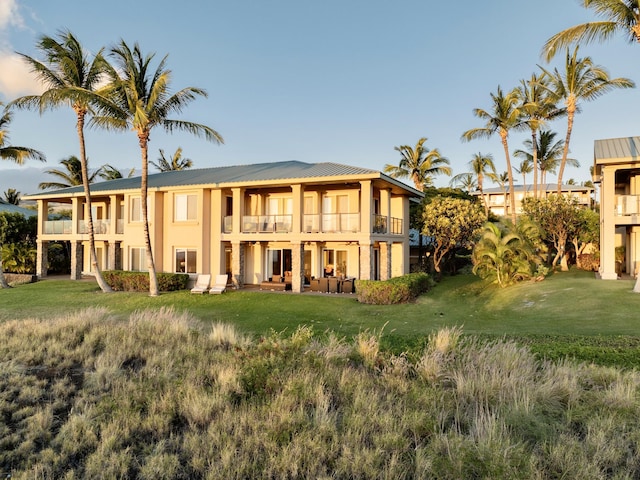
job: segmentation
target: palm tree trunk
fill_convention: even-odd
[[[0,288],[7,289],[5,288],[10,288],[12,287],[8,284],[4,275],[2,261],[2,244],[0,244]]]
[[[575,98],[572,94],[567,100],[567,120],[568,120],[566,136],[565,141],[561,163],[559,169],[558,177],[557,194],[560,195],[562,187],[562,180],[568,155],[570,139],[572,131],[573,124],[576,108],[575,102]]]
[[[538,197],[538,159],[537,138],[537,134],[535,130],[532,130],[532,143],[533,165],[533,195],[536,200]]]
[[[508,133],[506,130],[502,129],[500,131],[500,135],[505,153],[509,183],[510,204],[511,210],[511,215],[512,221],[515,226],[516,223],[515,195],[514,186],[513,175],[509,152],[508,147],[508,139],[507,141]]]
[[[142,155],[141,191],[141,204],[143,219],[143,225],[145,241],[147,263],[149,274],[149,292],[150,296],[154,297],[159,295],[157,277],[154,263],[149,230],[147,197],[148,185],[148,133],[140,133],[139,139]]]
[[[112,289],[106,282],[103,277],[98,264],[95,243],[95,234],[93,220],[92,206],[85,144],[84,131],[85,110],[77,109],[77,129],[80,146],[80,156],[82,179],[87,211],[87,216],[89,239],[91,268],[95,275],[96,280],[102,292],[111,293]]]

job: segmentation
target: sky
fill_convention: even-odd
[[[224,137],[223,146],[183,133],[166,134],[160,128],[152,131],[148,159],[158,160],[160,148],[170,157],[181,146],[183,157],[193,160],[194,168],[295,160],[312,163],[331,162],[382,170],[386,164],[398,164],[401,155],[393,148],[402,145],[415,146],[419,138],[427,137],[426,145],[450,160],[454,175],[468,171],[468,164],[475,153],[492,154],[499,172],[507,168],[499,136],[486,140],[461,141],[462,132],[485,124],[473,114],[473,108],[491,109],[491,96],[499,86],[506,92],[544,67],[550,69],[563,67],[563,54],[546,64],[539,54],[545,41],[560,30],[596,18],[575,0],[505,0],[445,2],[418,0],[209,0],[117,0],[96,3],[83,0],[0,0],[0,101],[6,103],[20,96],[42,91],[16,53],[42,58],[35,47],[40,35],[54,36],[61,30],[71,30],[90,54],[124,41],[131,46],[137,42],[145,54],[155,53],[153,68],[166,54],[168,67],[172,72],[172,91],[192,86],[206,89],[209,97],[196,99],[176,118],[209,125]],[[23,167],[0,161],[0,195],[9,187],[25,193],[37,193],[37,184],[47,178],[42,169],[59,167],[59,161],[79,152],[74,116],[70,107],[51,112],[15,111],[8,144],[35,148],[45,153],[47,164],[29,160]],[[613,91],[592,102],[584,103],[573,128],[570,156],[580,161],[581,168],[567,168],[564,179],[589,180],[595,139],[640,135],[635,106],[640,105],[640,88]],[[117,133],[92,130],[86,132],[90,169],[108,163],[126,172],[140,166],[141,158],[136,136],[132,131]],[[612,77],[629,77],[640,84],[640,47],[619,36],[604,44],[580,47],[580,53],[607,69]],[[510,133],[510,151],[521,148],[529,133]],[[566,119],[547,125],[563,139],[566,132]],[[436,186],[447,186],[449,177],[437,177]]]

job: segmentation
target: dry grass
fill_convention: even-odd
[[[105,310],[91,309],[49,321],[30,320],[0,324],[0,471],[0,476],[15,479],[103,478],[180,479],[258,478],[392,479],[463,478],[638,478],[640,474],[640,432],[638,428],[640,379],[639,373],[583,364],[541,362],[526,349],[506,340],[487,343],[460,336],[460,329],[444,329],[432,335],[422,356],[393,355],[380,349],[380,333],[363,332],[350,340],[329,332],[317,337],[305,326],[290,334],[274,333],[254,340],[221,323],[208,328],[187,314],[170,309],[134,312],[127,322],[116,320]]]

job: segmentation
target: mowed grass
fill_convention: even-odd
[[[178,310],[187,310],[202,321],[222,321],[234,324],[243,331],[261,334],[272,329],[278,331],[294,329],[302,323],[318,331],[329,329],[347,334],[357,333],[363,329],[380,329],[385,325],[385,333],[403,337],[428,334],[441,326],[463,326],[466,333],[500,335],[552,334],[557,335],[640,335],[640,296],[632,292],[633,280],[601,281],[595,279],[593,273],[574,270],[566,273],[556,273],[542,282],[521,284],[504,289],[487,286],[474,276],[464,275],[446,278],[433,289],[413,303],[404,305],[376,306],[359,304],[354,295],[302,294],[268,292],[252,290],[229,291],[222,295],[193,295],[186,291],[168,293],[152,298],[143,293],[125,293],[103,294],[92,281],[46,280],[0,292],[0,320],[28,318],[44,318],[90,307],[103,307],[124,318],[136,310],[170,306]]]

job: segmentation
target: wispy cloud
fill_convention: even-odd
[[[26,28],[24,20],[20,12],[20,7],[17,0],[0,0],[0,96],[6,100],[10,100],[20,95],[40,93],[42,90],[40,83],[36,81],[26,64],[18,55],[14,53],[9,40],[9,34],[12,29],[22,29]]]

